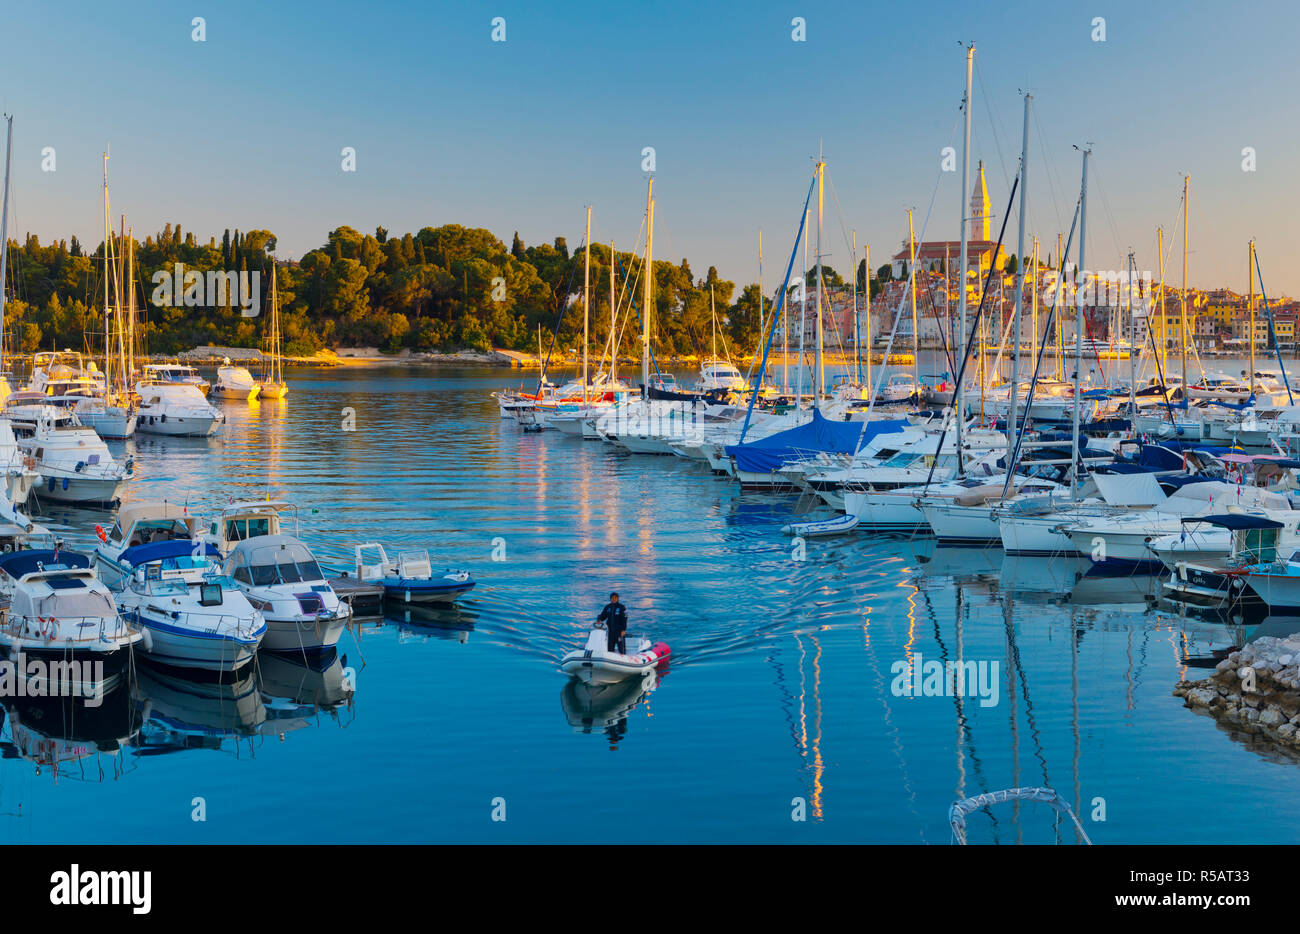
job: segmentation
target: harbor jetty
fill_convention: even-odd
[[[1210,678],[1196,681],[1182,680],[1174,688],[1173,695],[1182,697],[1187,707],[1213,717],[1222,725],[1268,742],[1300,757],[1300,632],[1283,638],[1263,637],[1231,653],[1218,663]]]

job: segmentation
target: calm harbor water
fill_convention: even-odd
[[[780,529],[799,508],[796,498],[747,493],[682,459],[626,456],[555,433],[527,434],[500,418],[488,391],[520,380],[519,372],[391,368],[293,372],[286,403],[224,404],[230,421],[216,439],[139,438],[127,444],[138,465],[126,498],[181,500],[200,512],[233,499],[285,498],[300,504],[300,532],[327,565],[348,567],[355,542],[426,547],[446,564],[471,570],[480,584],[455,610],[355,623],[340,643],[340,660],[324,672],[265,657],[255,677],[220,688],[146,674],[91,721],[68,722],[57,706],[7,704],[0,764],[0,826],[9,842],[712,841],[949,843],[946,810],[955,798],[1018,785],[1051,785],[1077,809],[1094,842],[1290,842],[1300,811],[1300,765],[1255,752],[1169,693],[1194,656],[1241,640],[1242,631],[1148,607],[1136,581],[1084,582],[1071,597],[1052,593],[1052,578],[1074,573],[1060,562],[1007,561],[999,552],[935,548],[902,536],[808,540],[802,561]],[[583,638],[587,624],[614,588],[630,607],[630,626],[672,645],[673,663],[650,689],[585,696],[556,672],[556,659]],[[995,675],[995,702],[895,692],[896,662],[959,659],[981,662]],[[971,816],[971,842],[1050,842],[1057,837],[1050,808],[1025,804]],[[94,510],[49,509],[44,521],[84,545],[108,515]],[[356,691],[343,703],[343,668],[351,669]],[[355,431],[341,430],[346,408],[355,410]],[[57,748],[59,767],[35,761]],[[191,819],[201,797],[207,820]]]

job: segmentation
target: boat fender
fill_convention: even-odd
[[[69,478],[64,477],[62,481],[62,488],[65,492],[69,487]]]
[[[142,641],[141,643],[146,653],[152,653],[153,649],[152,638],[151,631],[147,628],[142,628]]]

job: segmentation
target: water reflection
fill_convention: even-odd
[[[561,692],[561,703],[567,720],[576,732],[587,734],[603,732],[613,750],[627,738],[629,714],[655,691],[666,671],[648,671],[644,676],[606,685],[590,684],[574,679],[568,679]]]
[[[34,763],[36,775],[48,770],[56,782],[60,777],[91,781],[103,781],[120,777],[133,766],[120,753],[133,744],[141,728],[142,721],[128,687],[120,686],[93,704],[79,698],[17,698],[4,703],[6,740],[0,743],[5,758],[20,758]]]

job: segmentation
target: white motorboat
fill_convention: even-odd
[[[65,408],[48,404],[48,398],[32,392],[17,392],[9,396],[5,410],[15,435],[18,448],[31,458],[40,481],[37,492],[42,499],[67,503],[110,503],[116,501],[129,473],[129,468],[117,463],[108,447],[95,431],[80,424],[75,416]]]
[[[735,392],[744,391],[747,387],[746,380],[736,367],[726,360],[715,358],[708,358],[701,363],[698,389],[705,392],[720,390]]]
[[[205,397],[210,393],[210,384],[200,376],[194,367],[178,363],[149,363],[142,366],[142,382],[172,385],[186,385],[194,387]]]
[[[1205,481],[1186,484],[1147,512],[1099,517],[1085,520],[1066,529],[1077,551],[1090,557],[1096,573],[1143,573],[1163,570],[1163,565],[1148,545],[1152,540],[1181,530],[1184,517],[1208,515],[1235,507],[1253,514],[1291,510],[1291,505],[1285,496],[1257,488],[1241,487],[1217,481]]]
[[[277,534],[257,536],[237,543],[225,559],[224,570],[264,618],[268,627],[262,645],[272,651],[318,654],[334,649],[350,617],[349,607],[340,600],[326,579],[311,551],[299,540],[289,535]]]
[[[386,597],[410,603],[451,602],[474,587],[475,583],[468,572],[449,569],[439,572],[433,570],[427,551],[409,551],[400,553],[396,560],[390,560],[384,548],[378,542],[355,546],[356,574],[359,581],[382,584]]]
[[[257,398],[259,391],[259,384],[246,367],[232,364],[229,358],[224,358],[223,364],[218,370],[216,383],[213,389],[213,395],[219,398],[242,401],[252,401]]]
[[[190,513],[187,507],[165,501],[146,501],[127,504],[120,508],[115,522],[108,532],[98,525],[95,529],[100,541],[95,548],[95,557],[100,576],[112,590],[122,590],[134,574],[134,567],[122,564],[120,559],[123,552],[139,546],[179,540],[189,542],[198,537],[201,527],[201,518]]]
[[[589,684],[610,684],[634,677],[641,677],[663,665],[670,657],[670,648],[664,642],[652,643],[648,638],[626,635],[626,641],[634,650],[626,654],[608,650],[608,631],[602,626],[592,628],[584,647],[568,653],[560,661],[560,671]]]
[[[93,430],[102,438],[108,440],[123,440],[133,437],[137,427],[138,417],[134,409],[126,406],[111,404],[102,397],[55,397],[50,400],[56,404],[68,402],[68,406],[82,425]]]
[[[56,548],[52,550],[23,550],[0,555],[0,596],[5,602],[3,621],[0,625],[0,645],[12,658],[18,654],[45,662],[49,666],[77,663],[75,668],[61,668],[75,692],[101,684],[105,690],[114,685],[128,666],[133,650],[148,639],[119,615],[110,591],[97,577],[88,556]]]
[[[295,534],[297,529],[297,507],[288,501],[235,501],[222,508],[209,520],[203,537],[214,544],[224,559],[240,542],[261,536],[280,535],[284,530],[283,518],[287,513],[293,520]]]
[[[6,417],[0,416],[0,475],[3,479],[5,498],[15,506],[22,506],[27,502],[30,492],[40,481],[41,477],[36,468],[37,463],[36,458],[19,447],[11,421]]]
[[[144,382],[137,384],[136,390],[141,400],[136,430],[142,433],[188,437],[202,437],[214,434],[225,420],[224,414],[209,404],[197,387],[187,382]]]
[[[215,560],[220,555],[211,543],[174,539],[129,547],[119,553],[116,563],[126,585],[115,597],[123,616],[151,634],[145,650],[149,659],[175,667],[230,672],[252,661],[268,627],[264,619],[230,578],[223,575]]]

